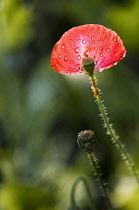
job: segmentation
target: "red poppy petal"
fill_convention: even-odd
[[[82,62],[83,59],[88,57],[93,59],[95,64],[95,68],[94,71],[101,71],[108,68],[112,67],[114,65],[124,57],[126,53],[125,47],[123,46],[123,42],[117,34],[117,33],[101,25],[89,24],[88,25],[84,25],[76,27],[73,28],[64,33],[60,40],[57,42],[53,49],[51,59],[52,68],[57,71],[64,74],[78,74],[85,73],[85,70],[83,69]]]

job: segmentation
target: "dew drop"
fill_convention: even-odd
[[[114,65],[117,65],[117,62],[115,62]]]
[[[57,67],[60,65],[56,64],[56,68]]]
[[[103,47],[99,47],[100,50],[103,50]]]
[[[103,57],[103,53],[100,53],[100,56]]]
[[[117,42],[117,38],[115,36],[113,39],[114,42]]]
[[[75,52],[78,53],[79,53],[79,48],[77,48],[79,47],[75,48]]]
[[[103,41],[103,38],[100,38],[100,41]]]
[[[52,59],[55,59],[55,56],[52,56]]]
[[[67,55],[66,57],[65,55],[64,60],[67,61],[68,59]]]
[[[79,69],[78,72],[81,73],[82,73],[82,70]]]
[[[85,44],[86,42],[86,40],[83,40],[82,43]]]
[[[71,75],[75,75],[75,72],[70,72]]]
[[[77,57],[78,60],[81,60],[81,56],[79,54]]]
[[[110,38],[107,37],[104,39],[108,40]]]
[[[106,29],[104,27],[103,32],[104,36],[106,33]]]
[[[93,36],[91,36],[92,41],[94,38],[94,34]]]
[[[74,33],[70,33],[71,37],[73,34]]]
[[[126,51],[123,55],[123,59],[126,55]]]
[[[95,44],[95,41],[93,39],[92,43]]]
[[[106,48],[106,51],[109,52],[112,50],[110,48]]]
[[[111,35],[112,31],[110,28],[110,33]]]
[[[79,44],[81,41],[81,39],[78,39]]]
[[[61,53],[60,55],[59,53],[58,58],[61,59],[62,57]]]
[[[65,44],[62,44],[61,48],[64,49],[65,48]]]

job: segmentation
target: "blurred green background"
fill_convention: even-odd
[[[139,210],[139,190],[135,181],[121,160],[119,152],[112,144],[103,127],[102,122],[99,116],[98,108],[91,92],[87,75],[73,76],[69,76],[60,74],[52,70],[50,66],[50,58],[52,49],[54,45],[60,38],[64,32],[72,27],[90,23],[101,24],[117,32],[122,39],[127,50],[127,55],[118,65],[102,72],[96,74],[110,117],[118,134],[133,158],[138,169],[139,165],[139,71],[139,64],[139,0],[50,0],[0,0],[0,210],[61,210],[66,209],[69,205],[69,201],[71,188],[74,181],[78,176],[83,176],[88,178],[92,190],[95,203],[97,210],[104,210],[104,200],[101,195],[86,155],[84,152],[79,150],[76,140],[77,134],[80,130],[91,129],[95,131],[97,142],[94,151],[99,163],[103,178],[107,184],[112,202],[117,209],[126,210]],[[78,205],[84,210],[91,210],[90,202],[82,183],[77,190],[76,197]]]

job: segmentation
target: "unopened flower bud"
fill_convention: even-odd
[[[93,148],[95,141],[95,135],[93,131],[89,130],[84,130],[86,131],[81,131],[79,134],[78,132],[77,141],[80,149],[82,149],[87,152],[89,153],[93,152],[94,146]]]

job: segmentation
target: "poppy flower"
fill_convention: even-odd
[[[63,74],[76,74],[87,73],[83,67],[83,61],[85,58],[89,58],[93,59],[94,65],[94,71],[101,71],[109,68],[117,64],[120,60],[124,58],[126,53],[126,50],[121,39],[120,38],[117,33],[101,25],[93,24],[87,24],[79,26],[72,28],[63,34],[63,35],[60,39],[55,45],[52,51],[51,60],[51,65],[54,70]]]

